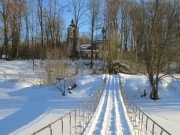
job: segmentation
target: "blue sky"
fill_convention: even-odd
[[[64,19],[66,24],[66,28],[68,28],[69,24],[70,26],[71,21],[73,18],[73,17],[72,13],[66,12],[64,14]],[[86,21],[84,24],[80,26],[79,31],[80,33],[85,32],[85,33],[89,32],[89,27]]]
[[[65,12],[64,10],[64,18],[66,26],[67,29],[69,25],[70,25],[71,21],[73,18],[73,14],[71,12],[67,11],[67,8]],[[79,31],[80,33],[85,32],[85,33],[89,32],[89,27],[87,21],[84,21],[86,22],[82,24],[84,25],[80,25]],[[61,4],[66,5],[67,5],[69,0],[61,0]]]

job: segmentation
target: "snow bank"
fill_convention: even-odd
[[[68,94],[68,92],[66,96],[61,96],[61,93],[57,90],[51,85],[47,84],[39,85],[38,80],[43,79],[47,76],[46,75],[43,64],[41,65],[40,61],[36,60],[35,63],[37,67],[33,71],[32,66],[32,61],[25,60],[25,61],[20,60],[10,61],[5,61],[1,60],[0,71],[0,135],[12,134],[16,134],[21,135],[30,134],[55,120],[59,118],[84,102],[99,88],[102,83],[104,75],[94,76],[79,76],[76,78],[76,82],[78,85],[74,90],[73,88],[72,94]]]
[[[129,98],[138,106],[149,116],[160,125],[163,127],[172,134],[175,135],[179,135],[180,131],[180,84],[180,80],[176,80],[171,78],[172,77],[166,77],[161,80],[161,82],[159,86],[159,95],[160,99],[156,101],[151,100],[149,97],[150,92],[150,88],[147,77],[143,75],[131,75],[121,74],[121,75],[123,82],[124,88]],[[141,97],[141,93],[142,94],[144,90],[147,90],[147,96],[145,97]],[[180,78],[180,75],[174,75],[178,78]]]

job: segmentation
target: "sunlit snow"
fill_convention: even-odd
[[[33,70],[32,60],[23,60],[7,61],[1,60],[0,69],[0,135],[13,134],[23,135],[30,134],[64,115],[87,100],[101,86],[104,76],[105,75],[89,75],[77,76],[76,81],[78,85],[73,91],[72,94],[67,93],[66,96],[62,96],[60,92],[49,84],[41,84],[41,80],[47,76],[45,72],[44,65],[38,60],[35,61],[37,67]],[[157,101],[153,101],[149,99],[150,88],[146,76],[142,75],[132,75],[120,74],[125,90],[129,98],[145,112],[149,116],[173,135],[179,135],[180,131],[180,80],[176,80],[169,77],[163,78],[160,85],[159,94],[160,99]],[[128,132],[131,131],[131,127],[128,127],[129,122],[126,115],[124,106],[118,90],[119,86],[115,83],[118,76],[109,76],[109,79],[105,88],[104,92],[97,109],[88,128],[87,129],[89,134],[126,134],[122,132],[122,128]],[[147,89],[147,96],[143,97],[139,96]],[[122,125],[121,125],[124,119],[127,122]],[[178,73],[175,77],[180,78]],[[88,68],[85,72],[89,73]],[[109,118],[106,120],[103,118]],[[112,125],[113,121],[115,125]],[[120,124],[120,128],[118,128]]]

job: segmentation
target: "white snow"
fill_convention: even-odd
[[[85,101],[99,88],[102,83],[103,79],[103,75],[95,76],[79,76],[75,79],[78,85],[72,92],[72,94],[67,94],[66,96],[62,96],[60,92],[51,85],[43,84],[44,85],[39,85],[37,80],[44,79],[46,75],[43,67],[38,66],[34,71],[32,68],[32,61],[24,61],[20,60],[10,61],[5,61],[1,60],[0,71],[0,135],[12,134],[12,135],[16,134],[20,135],[31,134],[35,131],[45,126],[69,112],[73,109],[81,104]],[[36,64],[40,64],[38,60],[36,60]]]
[[[123,81],[124,85],[124,87],[129,98],[138,106],[149,116],[160,125],[169,132],[174,135],[179,135],[180,131],[180,80],[176,80],[171,78],[172,77],[166,77],[161,80],[161,82],[159,86],[159,95],[160,99],[156,101],[154,101],[149,98],[150,88],[147,77],[143,75],[131,75],[121,74],[121,77]],[[140,97],[144,90],[147,90],[147,96],[145,97]],[[176,78],[180,78],[180,75],[175,75]]]
[[[95,134],[93,135],[120,135],[124,134],[125,135],[129,135],[133,134],[133,131],[129,121],[128,120],[126,113],[126,111],[123,104],[121,94],[120,96],[119,81],[118,76],[112,75],[110,75],[107,79],[107,83],[102,97],[99,105],[94,115],[94,117],[89,124],[84,134],[84,135],[88,134],[89,135]]]
[[[84,134],[88,134],[89,135],[93,134],[93,133],[96,128],[96,126],[98,122],[98,120],[100,117],[101,112],[105,101],[105,97],[107,97],[104,95],[107,95],[105,90],[104,93],[103,93],[100,101],[99,104],[95,113],[96,114],[92,119],[90,124],[92,125],[88,126]],[[105,89],[107,89],[107,84],[106,87]],[[107,78],[108,80],[108,77]]]
[[[0,60],[0,135],[4,135],[8,134],[13,135],[23,135],[30,134],[59,118],[84,102],[101,86],[104,76],[105,75],[93,75],[79,76],[75,79],[78,85],[72,92],[72,94],[67,93],[66,97],[64,96],[50,84],[44,84],[46,76],[44,65],[39,60],[35,60],[35,70],[32,69],[32,60],[22,60],[8,61]],[[179,135],[180,131],[180,80],[176,80],[166,76],[161,82],[159,89],[159,95],[161,99],[154,101],[149,98],[150,89],[147,77],[143,75],[134,75],[120,74],[123,84],[123,85],[129,98],[137,105],[149,116],[173,135]],[[125,135],[133,134],[132,128],[126,114],[126,109],[122,100],[121,94],[119,90],[118,76],[114,75],[109,75],[107,78],[107,83],[102,97],[95,113],[84,134],[98,134],[96,135],[105,134],[127,134]],[[147,90],[147,97],[140,97],[144,90]],[[91,73],[88,69],[81,71],[84,73]],[[175,77],[180,78],[179,73]]]

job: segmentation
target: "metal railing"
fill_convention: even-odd
[[[97,107],[103,92],[105,85],[106,81],[106,77],[105,77],[102,84],[100,89],[95,93],[93,95],[90,99],[77,108],[53,122],[35,132],[32,135],[70,135],[82,134],[90,121]]]
[[[123,98],[123,101],[125,105],[129,119],[133,127],[134,133],[137,135],[172,135],[157,123],[153,120],[147,115],[138,107],[130,100],[129,101],[128,97],[125,92],[121,81],[120,77],[119,75],[120,91]]]

